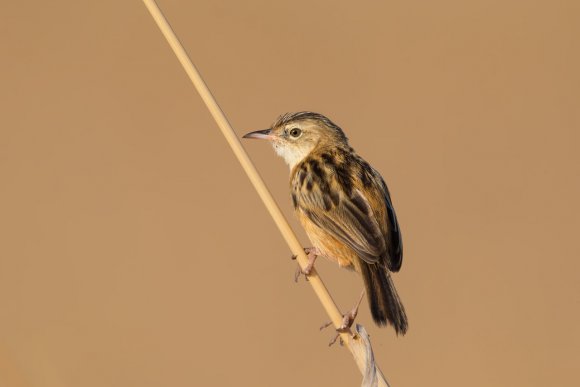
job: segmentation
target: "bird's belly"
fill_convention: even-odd
[[[318,248],[323,256],[332,261],[338,263],[339,266],[349,269],[356,269],[358,260],[358,256],[347,246],[317,226],[304,216],[301,216],[300,219],[305,231],[314,247]]]

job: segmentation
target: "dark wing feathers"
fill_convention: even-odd
[[[302,192],[298,207],[315,224],[326,231],[337,239],[346,244],[356,252],[359,257],[369,263],[377,263],[386,250],[385,242],[377,223],[373,217],[364,214],[351,202],[350,198],[340,195],[340,199],[338,205],[332,207],[328,210],[324,210],[320,205],[320,200],[313,198],[321,195],[315,186],[311,191]]]
[[[388,268],[394,271],[400,269],[401,255],[390,256],[396,252],[401,244],[396,218],[386,186],[379,174],[360,158],[324,153],[318,161],[312,156],[304,161],[297,171],[293,180],[293,193],[297,198],[297,209],[301,211],[315,224],[354,250],[360,258],[369,263],[376,263],[385,260]],[[352,180],[360,178],[365,175],[370,182],[362,181],[365,192],[372,191],[384,207],[374,213],[368,198],[356,187],[362,185]],[[377,219],[377,216],[384,216],[389,219]],[[355,167],[359,170],[348,170]]]
[[[387,185],[381,177],[380,181],[384,194],[385,201],[387,208],[387,219],[388,225],[387,229],[388,249],[388,260],[387,262],[389,270],[395,272],[399,271],[402,265],[403,255],[403,249],[402,236],[393,205],[391,200],[389,191]]]

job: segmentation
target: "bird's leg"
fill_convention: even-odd
[[[329,346],[332,346],[337,340],[340,336],[340,334],[349,330],[353,323],[358,313],[359,307],[365,293],[364,289],[361,294],[357,303],[350,311],[343,315],[343,319],[341,325],[336,329],[337,333],[336,334],[329,343]],[[320,327],[320,330],[324,329],[332,324],[332,322],[328,322]],[[340,343],[343,346],[343,342],[341,338]]]
[[[321,253],[319,249],[315,247],[309,247],[303,249],[306,254],[309,261],[307,265],[303,270],[299,265],[295,273],[295,282],[297,282],[300,275],[303,274],[306,279],[311,272],[314,266],[314,263],[316,259]],[[291,259],[295,259],[298,257],[294,254]]]

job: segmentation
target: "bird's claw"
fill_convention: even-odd
[[[339,344],[343,347],[344,342],[340,334],[343,333],[347,333],[354,322],[354,318],[357,316],[352,316],[350,312],[343,316],[343,319],[341,324],[336,330],[335,334],[329,342],[328,346],[333,346],[339,338]],[[332,325],[332,322],[327,322],[320,327],[320,330],[322,330],[331,325]]]
[[[347,313],[343,315],[343,318],[340,326],[336,329],[336,333],[333,337],[329,343],[329,346],[331,346],[340,338],[339,344],[342,346],[344,343],[342,338],[339,334],[349,332],[350,329],[358,313],[358,309],[362,300],[363,296],[365,292],[363,291],[356,305]],[[322,330],[333,324],[331,322],[327,322],[320,327],[320,330]]]
[[[314,263],[316,259],[319,254],[319,250],[313,247],[309,248],[304,248],[304,252],[306,253],[308,260],[307,267],[303,268],[299,265],[295,273],[294,279],[296,283],[302,273],[308,281],[308,277],[311,273],[314,267]],[[298,257],[294,254],[291,259],[295,259]]]
[[[304,275],[306,281],[308,281],[308,276],[310,273],[310,271],[306,272],[306,270],[303,270],[298,264],[298,268],[297,266],[294,276],[294,281],[297,283],[300,277],[300,275]]]

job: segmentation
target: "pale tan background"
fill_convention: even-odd
[[[0,386],[357,386],[361,379],[346,349],[325,346],[332,333],[317,330],[326,317],[308,285],[292,283],[294,268],[289,251],[141,1],[108,1],[2,2],[0,10]],[[164,0],[161,5],[239,134],[266,127],[279,113],[307,109],[327,114],[347,131],[351,144],[387,178],[404,233],[405,257],[402,271],[394,278],[410,317],[410,331],[403,339],[373,326],[365,303],[358,320],[371,332],[377,359],[394,386],[577,386],[580,360],[580,210],[579,103],[580,99],[579,8],[578,1],[366,1],[221,2]],[[265,143],[245,144],[284,211],[291,216],[287,187],[287,168]],[[355,301],[363,285],[358,277],[321,261],[319,267],[339,305],[346,310]]]

